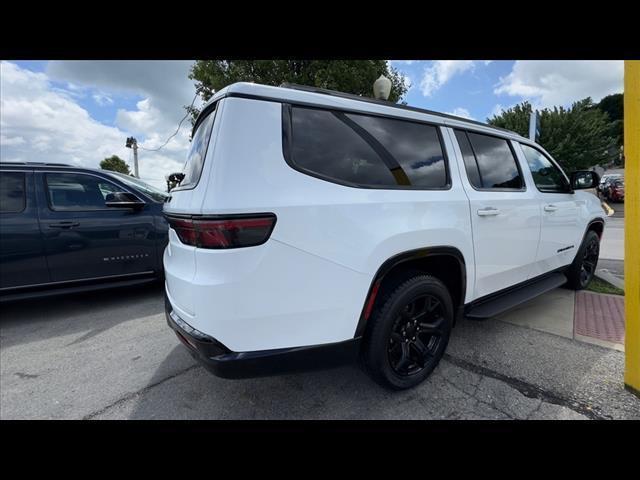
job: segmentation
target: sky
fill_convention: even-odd
[[[126,137],[135,136],[140,147],[151,149],[159,147],[173,134],[195,94],[194,82],[187,78],[192,61],[1,61],[0,66],[0,160],[5,161],[30,161],[63,163],[96,168],[104,157],[118,155],[133,168],[132,150],[125,147]],[[402,73],[409,88],[404,100],[410,105],[484,121],[503,110],[527,99],[537,108],[565,105],[589,96],[598,102],[603,96],[623,91],[623,61],[477,61],[455,60],[451,61],[391,60],[391,65]],[[176,136],[157,153],[139,149],[140,177],[158,188],[166,188],[165,175],[182,170],[189,145],[190,121],[186,119]],[[198,97],[195,107],[202,105]]]

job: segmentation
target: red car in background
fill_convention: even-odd
[[[615,202],[624,202],[624,178],[620,179],[616,179],[609,183],[605,192],[605,197],[609,200]]]

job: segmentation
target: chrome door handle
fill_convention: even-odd
[[[544,210],[547,212],[553,212],[558,210],[558,207],[552,204],[547,204],[549,205],[545,205]]]
[[[488,207],[486,208],[477,210],[477,214],[480,216],[494,216],[500,214],[500,210],[496,209],[492,207]]]

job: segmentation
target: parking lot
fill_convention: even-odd
[[[495,319],[483,322],[463,321],[455,327],[446,356],[429,380],[413,390],[392,393],[374,384],[356,365],[321,371],[245,380],[218,379],[197,365],[165,324],[161,286],[156,285],[128,290],[117,290],[2,305],[0,324],[0,418],[109,419],[467,419],[539,418],[554,419],[640,418],[640,400],[622,389],[624,353]]]

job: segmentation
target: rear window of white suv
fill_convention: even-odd
[[[447,164],[438,127],[428,124],[386,117],[314,108],[292,106],[284,109],[284,115],[290,115],[290,132],[285,133],[288,160],[293,167],[306,173],[337,183],[360,187],[422,189],[447,189],[450,185]]]
[[[189,188],[193,188],[198,182],[203,168],[207,150],[216,112],[214,110],[203,119],[198,122],[199,124],[192,139],[190,149],[187,155],[187,158],[183,172],[185,176],[176,190]]]

